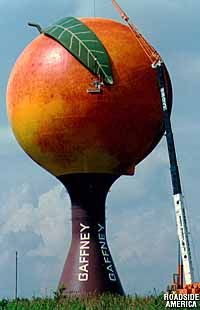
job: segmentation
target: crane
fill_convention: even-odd
[[[180,247],[180,249],[183,266],[185,281],[186,284],[190,284],[194,282],[193,268],[191,252],[190,247],[189,234],[184,204],[184,199],[182,191],[179,170],[177,162],[176,152],[173,134],[171,125],[170,116],[168,111],[166,91],[165,85],[164,70],[163,62],[160,60],[156,63],[151,66],[156,70],[158,83],[159,87],[161,100],[164,119],[165,130],[165,134],[167,142],[168,152],[170,164],[171,179],[172,183],[173,193],[173,198],[175,210],[176,217],[177,231]]]
[[[165,129],[165,133],[167,144],[170,167],[171,179],[173,191],[173,199],[175,211],[177,232],[179,243],[179,255],[178,276],[176,281],[174,281],[175,290],[181,292],[185,293],[189,292],[193,288],[193,292],[200,292],[200,283],[194,286],[194,276],[192,258],[191,254],[189,234],[187,220],[184,203],[184,199],[182,191],[179,171],[174,140],[169,111],[168,111],[166,86],[165,81],[164,65],[163,61],[161,57],[153,47],[148,44],[146,40],[130,20],[130,19],[115,0],[111,0],[117,11],[118,11],[122,18],[128,25],[130,29],[135,36],[143,50],[148,57],[151,63],[151,67],[156,71],[157,78],[160,94],[164,125]],[[185,284],[185,288],[183,285],[183,274],[184,272]]]

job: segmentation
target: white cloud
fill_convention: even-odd
[[[115,224],[117,228],[113,237],[113,249],[118,252],[118,259],[120,263],[126,263],[130,258],[135,265],[135,257],[141,261],[145,266],[150,266],[156,263],[160,263],[167,252],[170,257],[173,252],[174,238],[176,231],[173,210],[163,206],[160,210],[150,208],[147,210],[142,211],[137,215],[133,208],[130,212],[125,210],[120,216],[115,216],[109,225]],[[159,222],[158,219],[158,212],[159,214]]]
[[[59,251],[63,251],[62,246],[65,246],[63,241],[66,236],[67,230],[69,236],[69,225],[70,203],[68,195],[63,195],[64,188],[59,185],[55,187],[46,193],[42,194],[39,198],[38,205],[33,205],[30,201],[31,196],[27,196],[27,187],[23,185],[20,192],[14,193],[12,192],[9,199],[8,206],[6,205],[0,209],[1,221],[5,221],[1,226],[1,235],[5,235],[11,233],[16,233],[20,232],[25,234],[30,231],[35,234],[41,237],[43,242],[41,246],[27,254],[32,255],[53,256],[59,253]]]
[[[7,278],[9,288],[7,294],[10,295],[11,284],[12,278],[10,274],[9,265],[14,258],[14,254],[16,250],[19,252],[20,261],[23,265],[20,272],[29,274],[29,282],[25,283],[21,280],[21,294],[29,288],[28,295],[30,295],[34,287],[49,287],[54,288],[57,284],[58,278],[66,256],[66,249],[69,245],[71,239],[70,210],[70,204],[69,197],[66,193],[64,188],[60,185],[54,187],[49,191],[41,195],[38,199],[38,203],[35,203],[29,186],[23,185],[21,188],[10,192],[7,202],[0,209],[0,245],[1,249],[0,266],[1,279],[6,271],[8,273]],[[29,265],[32,260],[31,269]],[[2,286],[0,283],[0,291]]]
[[[0,145],[2,145],[6,146],[13,143],[16,143],[15,140],[13,133],[10,127],[3,126],[5,127],[0,127]]]

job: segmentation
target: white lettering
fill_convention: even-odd
[[[110,281],[116,281],[116,277],[114,273],[110,274],[112,273],[109,273],[109,277]]]
[[[85,230],[91,228],[88,226],[83,225],[85,224],[80,223],[81,228],[82,227],[80,231],[81,233]]]
[[[170,307],[170,301],[167,301],[165,307]]]
[[[90,241],[81,241],[80,244],[80,246],[81,244],[80,249],[89,249],[89,247]]]
[[[164,88],[161,88],[160,90],[162,102],[163,107],[163,111],[166,111],[167,110],[167,106],[165,92]]]
[[[114,272],[112,268],[112,265],[109,265],[107,268],[107,270],[111,271],[113,274]]]
[[[165,307],[168,308],[193,308],[197,307],[196,299],[197,300],[199,300],[199,294],[171,294],[166,293],[163,297],[165,298],[163,299],[167,301]]]
[[[80,233],[80,240],[90,240],[90,233],[85,234],[87,233]]]
[[[112,262],[108,259],[110,258],[105,256],[104,259],[105,263],[111,264],[110,263]]]
[[[99,243],[101,244],[101,248],[102,250],[106,250],[107,249],[106,242],[104,242],[100,241]]]
[[[98,224],[99,227],[98,232],[102,232],[100,231],[105,230],[104,226],[103,226],[100,224]]]
[[[88,267],[87,269],[88,265],[89,264],[85,264],[81,266],[80,265],[79,270],[86,272],[84,273],[88,273]]]
[[[168,308],[168,307],[171,308],[188,308],[186,309],[191,308],[196,308],[197,306],[197,305],[196,301],[188,301],[182,300],[174,301],[170,300],[169,302],[169,299],[166,303],[165,307]]]
[[[80,280],[78,281],[88,281],[88,274],[86,273],[79,273],[78,279]]]
[[[80,256],[79,259],[79,263],[87,263],[90,261],[86,258],[88,257],[82,256]]]
[[[102,252],[103,256],[109,256],[109,253],[105,250],[102,249]]]
[[[80,224],[80,245],[79,260],[80,266],[79,264],[79,269],[78,280],[81,281],[88,281],[88,277],[89,277],[88,273],[89,263],[89,258],[90,240],[90,233],[88,232],[84,232],[85,230],[89,230],[91,226],[87,226],[81,223]]]
[[[101,246],[101,252],[103,256],[104,262],[107,264],[106,269],[107,269],[109,273],[108,272],[108,276],[110,280],[111,281],[117,281],[114,269],[114,266],[112,264],[111,257],[107,246],[105,234],[99,232],[104,231],[105,231],[105,227],[100,224],[98,224],[99,229],[98,230],[98,235],[99,243]],[[104,240],[106,241],[101,241]]]
[[[191,301],[196,300],[196,301],[200,300],[200,294],[173,294],[165,293],[163,297],[165,301],[166,300],[180,301],[184,300]]]
[[[105,240],[105,235],[104,234],[100,234],[99,232],[98,236],[99,240]]]
[[[89,256],[89,252],[88,254],[84,249],[80,249],[80,256]]]

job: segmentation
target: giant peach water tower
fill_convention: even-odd
[[[32,159],[52,174],[64,184],[71,198],[72,208],[72,242],[59,284],[64,285],[66,294],[80,294],[110,292],[124,294],[106,239],[105,212],[105,201],[109,189],[115,181],[122,175],[133,175],[137,164],[145,158],[155,147],[164,133],[163,114],[160,102],[160,95],[156,74],[151,65],[152,60],[157,60],[158,54],[134,29],[116,21],[102,18],[80,18],[68,17],[62,19],[45,29],[38,28],[41,34],[27,46],[18,59],[10,75],[7,91],[7,104],[9,118],[16,138],[21,146]],[[172,94],[169,76],[164,66],[166,90],[168,98],[168,108],[171,109],[171,102]]]

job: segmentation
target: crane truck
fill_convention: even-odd
[[[173,275],[173,282],[171,286],[169,286],[169,291],[177,292],[181,294],[200,293],[200,283],[194,283],[194,274],[190,243],[187,219],[186,215],[179,171],[174,140],[169,111],[168,111],[166,86],[163,60],[153,47],[149,46],[146,40],[137,29],[130,19],[115,0],[111,1],[121,16],[122,19],[126,22],[138,41],[138,42],[150,60],[152,68],[156,73],[160,96],[160,100],[163,113],[163,120],[167,145],[170,167],[171,179],[173,191],[173,199],[175,211],[178,240],[178,272]]]

